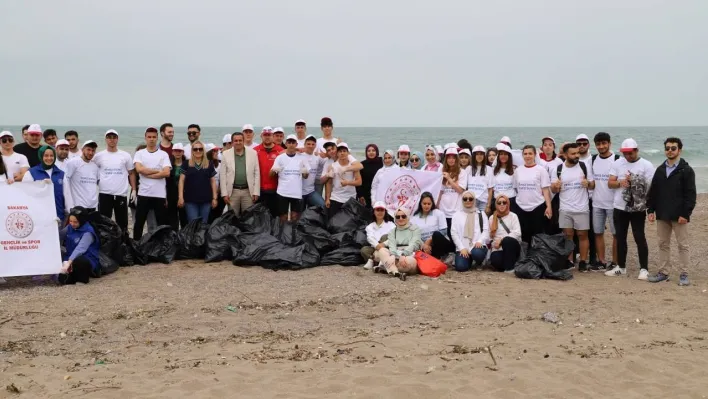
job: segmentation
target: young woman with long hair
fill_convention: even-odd
[[[410,221],[421,229],[422,251],[439,259],[455,250],[454,245],[448,237],[448,232],[447,221],[444,213],[440,210],[436,208],[433,196],[430,192],[424,192],[419,201],[418,208]]]
[[[513,159],[510,148],[506,145],[502,143],[496,145],[497,154],[496,163],[493,170],[494,180],[493,192],[495,199],[503,195],[509,199],[510,203],[510,210],[516,214],[516,183],[514,177],[514,172],[516,167],[513,163]]]
[[[437,203],[440,210],[444,213],[448,229],[448,238],[452,239],[450,233],[452,218],[458,210],[462,208],[461,194],[464,192],[467,186],[467,179],[469,174],[462,170],[460,166],[460,162],[456,148],[449,148],[446,152],[445,161],[443,169],[443,183]]]
[[[491,215],[491,205],[488,200],[493,197],[493,171],[491,167],[487,165],[485,147],[478,145],[473,148],[472,155],[471,165],[469,169],[469,173],[467,189],[475,194],[477,208],[488,215]]]
[[[553,214],[551,203],[550,188],[550,178],[547,169],[537,164],[536,163],[536,148],[532,145],[527,145],[523,147],[522,154],[524,161],[524,166],[516,169],[514,174],[517,190],[517,195],[516,199],[518,210],[518,215],[522,231],[522,240],[530,245],[532,237],[537,234],[543,233]]]
[[[187,217],[189,222],[197,219],[201,219],[203,223],[208,223],[209,214],[211,209],[217,206],[216,172],[214,166],[208,159],[206,153],[206,146],[198,140],[192,143],[191,151],[192,153],[186,167],[182,166],[182,173],[180,177],[178,191],[179,195],[178,206],[186,209]]]

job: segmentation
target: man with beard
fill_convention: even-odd
[[[77,131],[70,130],[65,133],[64,137],[69,143],[69,159],[82,157],[82,151],[80,151],[78,146],[79,140],[79,136]]]
[[[259,201],[263,203],[270,211],[274,217],[279,215],[278,208],[278,198],[277,194],[278,180],[277,176],[271,176],[270,172],[278,155],[280,155],[284,150],[273,142],[273,130],[269,125],[262,129],[261,138],[263,143],[255,147],[258,158],[261,187]]]
[[[69,150],[69,143],[66,139],[61,139],[56,142],[56,151],[57,159],[55,163],[57,167],[63,171],[65,171],[65,165],[68,160]]]
[[[611,138],[609,134],[604,132],[599,132],[594,136],[594,141],[598,154],[591,156],[591,164],[595,181],[595,187],[593,193],[591,217],[597,255],[597,262],[591,265],[591,271],[601,271],[605,269],[612,269],[616,266],[617,258],[617,250],[616,233],[613,218],[613,202],[615,189],[610,188],[608,184],[610,170],[615,161],[619,160],[619,155],[615,154],[611,151]],[[605,241],[604,236],[606,224],[609,224],[609,228],[613,237],[612,244],[612,262],[607,262]]]
[[[159,146],[160,150],[166,152],[171,158],[172,154],[172,149],[173,143],[172,143],[174,136],[174,126],[170,123],[163,123],[160,127],[160,135],[161,137]]]
[[[90,212],[96,211],[98,204],[98,193],[99,167],[93,160],[98,145],[92,140],[87,140],[82,147],[82,156],[78,158],[72,158],[65,164],[64,191],[66,211],[67,216],[73,207],[80,206],[85,208]]]
[[[25,156],[29,163],[30,167],[33,167],[41,163],[38,153],[43,135],[40,125],[36,124],[31,124],[26,133],[27,140],[26,142],[15,145],[14,152]]]
[[[52,129],[46,129],[43,134],[43,137],[46,144],[50,146],[55,147],[58,139],[57,137],[56,130]]]
[[[581,162],[585,163],[586,168],[590,170],[590,173],[594,175],[594,171],[592,165],[592,156],[589,150],[589,137],[585,134],[580,134],[576,136],[576,144],[578,144],[579,152],[579,158]],[[598,266],[596,256],[595,240],[591,238],[589,249],[589,257],[591,264]],[[590,215],[592,215],[593,209],[593,190],[589,190],[589,199]],[[594,237],[595,235],[592,223],[590,225],[589,237]],[[578,241],[578,237],[575,237],[574,241],[577,248]]]
[[[559,225],[567,239],[572,240],[577,233],[579,244],[580,261],[578,267],[580,272],[588,272],[588,254],[589,246],[588,231],[590,227],[589,190],[594,189],[594,178],[591,171],[579,159],[579,146],[575,142],[564,145],[563,151],[566,157],[566,161],[557,167],[557,172],[552,178],[551,191],[558,193],[560,203],[559,214]],[[573,268],[573,254],[569,254],[568,266]]]
[[[200,139],[201,130],[199,125],[195,124],[190,124],[187,130],[187,134],[189,143],[184,148],[184,157],[188,160],[191,156],[191,147],[193,143]]]

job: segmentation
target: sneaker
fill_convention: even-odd
[[[640,269],[638,280],[642,280],[644,281],[648,280],[649,275],[647,269]]]
[[[581,260],[578,267],[579,271],[584,273],[587,272],[588,272],[588,267],[586,262]]]
[[[515,270],[513,269],[509,270],[505,270],[504,273],[513,274],[515,273]]]
[[[373,259],[369,259],[365,265],[364,266],[363,265],[364,269],[369,270],[373,268],[374,267],[374,263]]]
[[[568,260],[567,262],[566,260],[566,270],[573,270],[575,267],[574,263],[572,261]]]
[[[443,258],[442,262],[448,266],[449,267],[453,267],[454,265],[455,259],[455,255],[454,253],[450,253],[445,257]]]
[[[653,276],[648,276],[647,281],[654,283],[669,281],[669,276],[661,272],[658,272],[657,274]]]
[[[623,276],[627,274],[626,268],[618,267],[620,266],[615,266],[610,270],[605,272],[605,275],[610,277],[617,276]]]
[[[690,284],[687,273],[681,273],[678,285],[681,286],[689,286]]]
[[[601,262],[597,261],[599,262],[595,262],[590,265],[589,270],[595,272],[599,272],[607,270],[607,266],[605,263]]]

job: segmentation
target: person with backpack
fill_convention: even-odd
[[[615,227],[613,219],[613,202],[615,189],[610,188],[608,184],[610,170],[614,162],[620,158],[619,154],[614,154],[611,149],[611,135],[605,132],[599,132],[594,137],[594,143],[598,153],[591,156],[592,169],[595,180],[595,188],[593,192],[591,217],[597,256],[597,261],[590,266],[590,271],[600,271],[613,269],[617,264],[617,244]],[[605,239],[606,223],[613,237],[612,246],[611,262],[607,262]]]
[[[578,266],[579,272],[588,272],[588,266],[589,244],[588,233],[590,226],[589,190],[594,189],[594,178],[590,169],[579,159],[579,147],[577,143],[569,143],[564,146],[563,151],[566,155],[566,161],[562,164],[558,165],[556,173],[552,178],[551,191],[558,193],[560,206],[559,211],[559,225],[567,239],[572,240],[577,233],[580,259]],[[568,268],[574,268],[573,255],[571,252],[568,261]]]

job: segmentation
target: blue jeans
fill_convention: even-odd
[[[481,212],[485,212],[486,206],[487,206],[487,202],[483,202],[478,200],[477,199],[476,204],[477,209],[481,211]]]
[[[211,203],[185,203],[184,206],[186,211],[188,223],[196,219],[201,219],[203,223],[208,223],[208,220],[211,209]]]
[[[467,259],[461,256],[459,251],[455,253],[455,262],[454,266],[456,271],[460,272],[469,271],[473,263],[477,263],[477,265],[481,265],[484,261],[486,257],[487,251],[486,247],[480,248],[472,248]]]
[[[304,196],[303,197],[303,202],[305,207],[312,206],[318,206],[324,208],[325,206],[325,202],[321,194],[316,190],[311,193]]]

